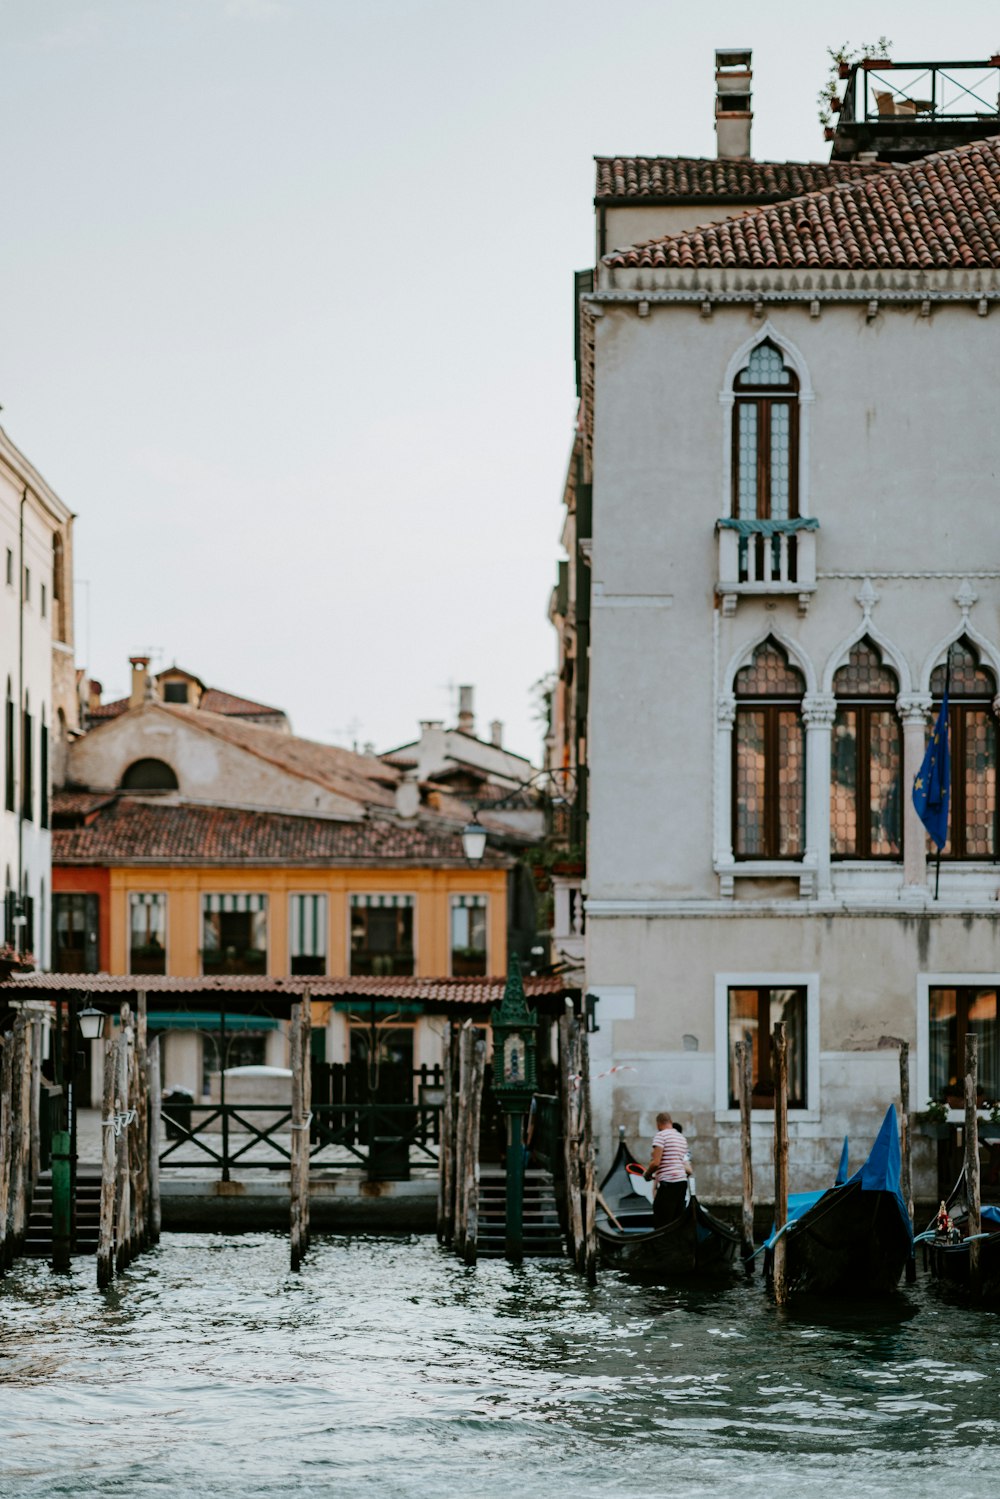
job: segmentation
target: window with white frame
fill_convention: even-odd
[[[204,974],[265,974],[267,970],[267,895],[242,893],[225,894],[213,893],[202,896],[202,966]]]
[[[774,1110],[774,1079],[772,1038],[775,1022],[784,1021],[787,1046],[788,1108],[798,1111],[815,1111],[819,1106],[819,978],[817,973],[775,972],[739,972],[715,974],[716,1058],[716,1108],[723,1114],[738,1110],[737,1076],[735,1046],[741,1040],[751,1047],[752,1107],[759,1110]]]
[[[451,896],[451,972],[453,976],[477,976],[487,974],[487,896],[478,894],[464,894]]]
[[[350,975],[407,976],[414,974],[414,898],[407,895],[357,894],[350,897]]]
[[[326,894],[295,894],[290,896],[289,952],[290,974],[295,975],[324,975],[327,971],[328,903]]]
[[[129,915],[130,937],[129,972],[133,974],[166,974],[166,921],[167,899],[164,893],[131,892],[129,896]]]
[[[979,986],[975,984],[932,984],[928,988],[929,1093],[932,1099],[960,1108],[964,1103],[965,1040],[971,1032],[979,1038],[978,1081],[981,1099],[993,1101],[1000,1097],[1000,1016],[996,983]]]

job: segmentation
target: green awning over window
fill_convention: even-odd
[[[185,1029],[205,1031],[219,1031],[222,1022],[220,1012],[169,1011],[165,1012],[148,1012],[147,1024],[150,1029]],[[276,1019],[267,1016],[225,1012],[225,1026],[227,1031],[261,1031],[278,1029],[280,1022]]]

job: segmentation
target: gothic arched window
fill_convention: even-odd
[[[964,638],[950,649],[949,729],[951,772],[948,840],[941,852],[944,859],[994,859],[997,849],[997,727],[993,703],[998,687],[993,673],[982,666],[974,646]],[[947,660],[935,667],[931,677],[931,690],[934,698],[933,715],[937,714],[948,677]]]
[[[798,517],[798,379],[774,344],[766,341],[757,345],[734,381],[733,446],[733,517],[745,520],[761,519],[786,520]]]
[[[834,858],[897,858],[901,850],[901,746],[900,727],[895,705],[899,685],[895,674],[883,664],[877,648],[867,638],[856,644],[833,678],[837,707],[833,731],[831,766],[831,853]]]
[[[733,821],[735,857],[742,859],[800,858],[804,850],[805,760],[801,702],[804,691],[804,679],[774,640],[767,640],[756,650],[752,662],[737,673],[735,685],[736,711],[733,769]]]

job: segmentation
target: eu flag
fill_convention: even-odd
[[[913,785],[913,802],[918,816],[926,828],[929,835],[939,850],[947,843],[948,831],[950,784],[950,761],[948,719],[948,695],[946,690],[924,758]]]

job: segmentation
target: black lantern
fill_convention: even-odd
[[[85,1041],[91,1041],[100,1040],[103,1033],[105,1017],[103,1013],[94,1007],[90,1006],[77,1012],[77,1019],[82,1036]]]

